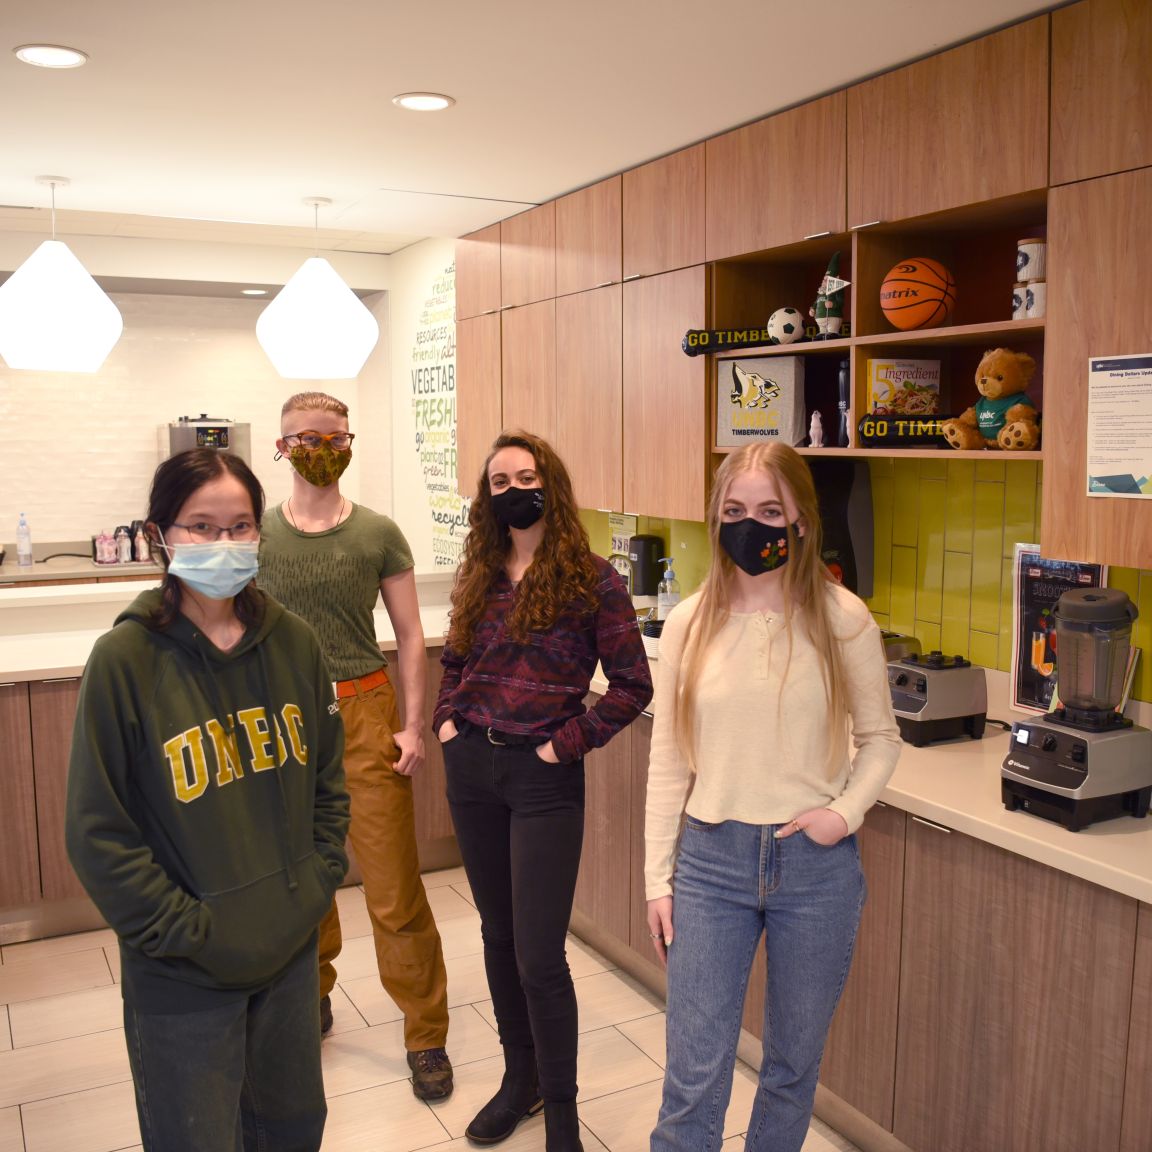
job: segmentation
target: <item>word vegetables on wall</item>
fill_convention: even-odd
[[[467,527],[469,501],[462,499],[456,491],[457,469],[455,351],[455,264],[450,264],[437,276],[419,314],[411,353],[410,370],[414,442],[427,493],[432,525],[432,562],[436,568],[455,568],[459,563]]]

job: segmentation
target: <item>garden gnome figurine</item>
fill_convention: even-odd
[[[826,273],[819,287],[816,300],[809,313],[816,321],[818,332],[817,339],[832,339],[840,335],[843,321],[844,291],[850,282],[839,279],[840,251],[836,251],[830,259]]]

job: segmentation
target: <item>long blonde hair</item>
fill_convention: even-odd
[[[771,475],[782,495],[790,491],[805,531],[801,545],[791,524],[787,525],[789,562],[784,566],[785,617],[790,659],[793,628],[797,623],[805,629],[820,658],[831,737],[828,765],[838,764],[847,751],[847,695],[839,645],[830,621],[826,586],[833,579],[822,559],[822,533],[818,499],[811,473],[802,456],[789,446],[779,443],[752,443],[727,456],[716,474],[706,515],[712,559],[689,630],[679,677],[674,729],[678,745],[694,771],[696,767],[695,724],[698,683],[710,646],[730,616],[730,585],[736,566],[718,541],[723,507],[733,480],[743,473],[757,471]]]

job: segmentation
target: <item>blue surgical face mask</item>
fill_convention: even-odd
[[[246,587],[257,574],[259,541],[237,542],[222,539],[212,543],[184,543],[171,545],[161,542],[169,554],[168,574],[178,578],[191,589],[213,600],[226,600],[235,596]]]

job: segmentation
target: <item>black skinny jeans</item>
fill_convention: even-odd
[[[494,746],[483,730],[469,729],[443,745],[449,804],[464,865],[481,918],[486,972],[503,1047],[535,1047],[541,1094],[546,1101],[575,1101],[578,1033],[577,1003],[564,948],[582,848],[585,788],[583,760],[557,766],[540,760],[533,745]]]

